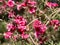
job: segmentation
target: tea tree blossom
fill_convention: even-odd
[[[15,12],[11,11],[9,12],[8,13],[8,18],[12,18],[15,17],[14,13]]]
[[[45,24],[44,24],[40,21],[39,20],[35,20],[33,23],[34,31],[35,29],[35,34],[34,34],[37,39],[38,39],[40,44],[41,44],[45,43],[43,42],[47,40],[42,38],[44,37],[40,36],[42,35],[46,32],[47,28]]]
[[[41,23],[41,21],[37,20],[36,19],[33,23],[33,26],[35,30],[36,34],[35,34],[38,38],[40,34],[44,34],[47,28],[46,25]]]
[[[25,19],[21,16],[18,15],[18,17],[17,15],[13,21],[14,22],[17,24],[26,25],[27,22],[26,19]]]
[[[55,30],[57,30],[59,26],[60,22],[59,20],[51,20],[50,23],[50,25],[54,27]]]
[[[21,8],[28,7],[28,11],[30,14],[34,14],[36,11],[36,4],[38,4],[34,1],[28,0],[26,0],[22,3],[17,5],[17,10],[19,11]]]
[[[50,23],[52,25],[58,25],[59,24],[59,20],[51,20]]]
[[[26,7],[27,5],[27,4],[23,2],[23,3],[17,5],[17,9],[18,11],[22,8]]]
[[[31,8],[30,7],[28,11],[30,14],[34,14],[36,11],[36,7],[32,7]]]
[[[13,33],[9,32],[5,32],[4,35],[5,40],[6,39],[10,39],[11,38]]]
[[[7,26],[7,30],[10,31],[14,31],[15,30],[15,26],[11,23],[8,23]]]
[[[27,34],[23,34],[20,36],[24,39],[26,39],[30,36]]]
[[[16,3],[12,0],[8,0],[7,4],[9,7],[13,7],[15,4]]]
[[[51,8],[53,7],[57,7],[59,5],[57,3],[47,2],[46,5]]]

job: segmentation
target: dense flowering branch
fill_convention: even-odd
[[[48,38],[47,37],[49,36],[45,36],[50,34],[49,30],[50,30],[49,27],[52,27],[54,31],[57,31],[55,32],[59,31],[60,23],[60,21],[57,19],[55,19],[55,15],[56,17],[60,11],[59,4],[55,2],[53,2],[46,0],[47,1],[41,0],[41,1],[38,6],[38,1],[36,0],[24,0],[21,2],[18,1],[20,0],[0,0],[0,3],[3,3],[1,4],[0,5],[0,22],[1,22],[5,21],[6,23],[6,30],[8,31],[4,32],[3,33],[3,38],[5,38],[7,40],[11,40],[12,38],[13,42],[12,40],[13,43],[21,40],[18,39],[26,40],[27,43],[27,39],[31,39],[30,42],[32,41],[33,42],[32,45],[39,45],[39,44],[43,45],[46,40],[48,40]],[[43,2],[43,5],[44,9],[42,10],[40,5],[42,4]],[[31,31],[33,33],[31,36]],[[35,39],[35,38],[38,40],[37,42]],[[49,32],[48,34],[45,32]],[[4,27],[3,24],[2,26]],[[25,14],[26,13],[28,14]]]

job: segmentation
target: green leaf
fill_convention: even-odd
[[[7,31],[6,28],[6,22],[2,21],[0,21],[0,33],[3,33]]]

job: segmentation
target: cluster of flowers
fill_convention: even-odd
[[[1,10],[0,11],[0,15],[3,11],[7,11],[8,15],[8,18],[12,19],[11,18],[12,16],[13,20],[12,22],[7,24],[7,29],[8,31],[4,33],[4,37],[5,39],[9,39],[13,37],[13,38],[17,39],[15,38],[18,38],[18,36],[17,34],[16,36],[12,34],[16,31],[19,32],[21,37],[24,39],[28,38],[29,36],[29,35],[25,33],[26,29],[26,23],[27,23],[26,19],[25,19],[21,16],[16,15],[18,16],[15,15],[16,12],[13,11],[14,7],[16,6],[16,7],[18,11],[23,8],[26,9],[27,8],[29,13],[32,14],[34,14],[36,11],[36,2],[32,0],[23,0],[25,1],[21,3],[17,2],[13,1],[15,0],[6,0],[8,1],[4,0],[0,0],[0,1],[2,4],[0,8]],[[8,9],[9,11],[6,10]]]
[[[25,9],[28,8],[28,12],[32,14],[34,14],[36,11],[36,5],[37,3],[35,1],[31,0],[23,0],[25,1],[21,3],[17,2],[16,1],[16,4],[14,0],[9,0],[6,2],[5,0],[1,0],[0,2],[2,2],[4,4],[0,7],[3,7],[5,9],[7,7],[11,8],[11,9],[15,7],[13,6],[16,6],[18,11],[23,8]]]
[[[39,39],[41,45],[44,41],[46,41],[47,38],[43,39],[44,38],[40,35],[46,34],[45,33],[47,29],[47,27],[44,23],[43,25],[42,22],[38,20],[36,20],[33,22],[33,26],[35,31],[35,37]],[[60,24],[59,20],[51,20],[50,22],[50,26],[53,26],[54,30],[58,30],[58,28],[60,25]]]
[[[26,32],[26,26],[27,22],[26,19],[25,19],[21,16],[17,15],[16,17],[15,14],[17,12],[14,12],[13,9],[15,5],[18,11],[20,11],[23,7],[23,9],[27,9],[27,11],[31,14],[35,14],[37,8],[36,5],[38,3],[33,0],[24,0],[22,3],[16,2],[13,0],[4,1],[6,0],[0,0],[1,4],[2,3],[4,4],[0,7],[1,11],[0,9],[0,14],[4,9],[6,12],[6,8],[11,8],[12,9],[12,12],[10,9],[8,12],[9,16],[8,14],[8,18],[13,17],[13,21],[12,22],[7,24],[7,29],[8,31],[4,33],[5,40],[6,39],[10,39],[12,37],[16,39],[17,38],[19,37],[17,36],[13,36],[13,34],[15,31],[19,32],[19,35],[24,39],[26,39],[30,36],[24,32]],[[41,38],[43,37],[40,35],[42,35],[46,32],[47,28],[47,26],[40,21],[39,20],[35,20],[33,23],[34,31],[35,29],[35,34],[36,38],[38,38],[40,42],[41,43],[45,41],[46,40]],[[51,20],[50,23],[50,25],[54,26],[54,29],[56,29],[60,26],[59,22],[60,24],[59,20]],[[57,3],[47,2],[46,5],[47,6],[51,8],[53,7],[57,7],[59,5]],[[1,9],[1,8],[2,8],[3,9]]]
[[[22,9],[22,8],[27,9],[25,8],[29,9],[27,10],[30,14],[34,14],[36,11],[37,7],[36,6],[37,4],[38,3],[33,0],[24,0],[22,3],[16,2],[13,0],[8,0],[7,2],[4,0],[0,0],[0,2],[4,3],[3,4],[0,8],[4,9],[5,11],[6,9],[6,7],[13,8],[14,8],[15,5],[18,11]],[[60,6],[58,4],[54,2],[55,3],[49,2],[48,3],[47,1],[46,6],[51,7],[49,8]],[[1,10],[0,13],[2,12]]]
[[[22,16],[19,16],[19,15],[17,17],[14,18],[13,23],[9,23],[7,24],[7,30],[8,30],[8,32],[4,33],[4,37],[5,37],[5,39],[8,39],[11,38],[14,31],[17,30],[20,34],[23,39],[27,39],[30,36],[28,34],[25,34],[25,31],[26,31],[26,24],[27,22],[26,19],[24,19]],[[35,31],[35,37],[38,38],[41,44],[46,40],[46,38],[45,39],[42,39],[42,36],[41,35],[45,34],[46,30],[47,30],[47,26],[40,21],[38,20],[36,20],[33,22],[33,26]],[[60,26],[60,23],[59,20],[51,20],[50,23],[51,26],[54,26],[54,29],[58,29],[58,27]],[[16,38],[17,36],[15,37]],[[13,24],[13,23],[15,23]]]
[[[57,30],[60,25],[60,21],[58,20],[51,20],[50,23],[50,25],[54,27],[55,30]]]
[[[47,26],[40,21],[39,20],[35,20],[33,23],[33,26],[35,30],[35,34],[36,38],[38,38],[41,44],[46,40],[41,38],[43,37],[40,35],[42,35],[46,32],[47,28]]]
[[[12,23],[8,23],[7,26],[7,28],[8,32],[5,32],[4,35],[5,39],[8,39],[12,37],[13,33],[13,32],[17,30],[17,32],[19,32],[21,37],[24,39],[28,38],[30,36],[27,34],[25,34],[26,28],[26,23],[27,23],[26,19],[25,19],[21,16],[16,16],[13,21]]]
[[[28,12],[31,14],[34,14],[36,11],[36,2],[31,0],[25,0],[23,3],[19,4],[17,4],[17,10],[21,10],[19,9],[27,7],[28,8]]]

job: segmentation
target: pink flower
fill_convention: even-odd
[[[11,38],[13,33],[9,32],[5,32],[4,35],[5,40],[6,39],[10,39]]]
[[[30,7],[28,11],[30,14],[34,14],[36,11],[36,7],[32,7],[31,8]]]
[[[36,19],[33,23],[33,27],[35,28],[40,26],[42,23],[41,21],[37,20]]]
[[[35,31],[34,36],[37,38],[39,38],[40,33],[39,35],[38,32]]]
[[[32,0],[24,0],[24,3],[28,6],[35,7],[37,3],[36,1]]]
[[[53,27],[55,31],[56,30],[57,30],[59,26],[59,22],[60,24],[59,20],[51,20],[50,23],[51,26],[55,26]]]
[[[8,19],[9,18],[15,17],[14,12],[10,11],[8,15]]]
[[[60,26],[60,22],[59,20],[59,25],[57,26]]]
[[[53,7],[57,7],[59,5],[57,3],[47,2],[46,5],[51,8]]]
[[[4,10],[6,10],[6,5],[7,7],[5,0],[2,0],[3,3],[0,7],[1,8]]]
[[[22,32],[26,30],[26,26],[18,25],[17,27],[19,32]]]
[[[53,7],[57,7],[59,5],[57,3],[53,3]]]
[[[36,2],[34,1],[28,0],[27,5],[29,8],[28,12],[31,14],[34,14],[36,11]]]
[[[17,5],[17,10],[19,10],[23,7],[21,5]]]
[[[36,32],[34,33],[36,33],[35,36],[38,37],[39,37],[40,34],[44,34],[47,28],[46,25],[41,23],[41,21],[37,20],[36,19],[33,23],[33,26]]]
[[[13,38],[15,42],[18,38],[18,35],[14,35]]]
[[[18,30],[17,31],[21,33],[25,32],[26,28],[26,23],[27,23],[26,19],[25,19],[21,16],[18,15],[18,17],[17,15],[13,21],[15,23]]]
[[[50,23],[50,25],[59,25],[59,20],[51,20]]]
[[[21,8],[28,7],[29,8],[28,12],[31,14],[34,14],[36,11],[36,2],[34,1],[28,0],[24,0],[26,1],[18,5],[17,6],[17,10],[20,10]]]
[[[34,28],[36,32],[36,36],[38,39],[39,35],[40,35],[45,33],[47,28],[46,25],[42,24],[39,26],[38,24],[38,26]]]
[[[26,25],[27,22],[26,19],[25,19],[21,16],[17,16],[16,18],[15,16],[14,23],[21,25]]]
[[[8,0],[7,4],[9,7],[13,7],[15,4],[15,2],[11,0]]]
[[[28,6],[24,3],[19,4],[17,6],[17,10],[21,10],[20,9],[25,7]]]
[[[30,36],[27,34],[23,34],[20,36],[24,39],[26,39]]]
[[[53,29],[57,31],[58,30],[58,26],[56,24],[53,28],[55,28]]]
[[[15,30],[15,26],[11,23],[8,23],[7,26],[7,30],[10,31],[14,31]]]
[[[3,0],[0,0],[0,2],[3,2]]]
[[[34,7],[37,3],[34,1],[28,1],[28,5],[33,6]]]

